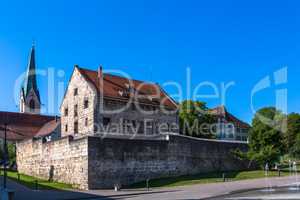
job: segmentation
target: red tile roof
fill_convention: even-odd
[[[129,98],[129,88],[134,91],[137,98],[139,102],[144,103],[158,105],[162,105],[169,108],[173,109],[177,109],[178,107],[177,103],[170,97],[168,95],[158,84],[149,83],[141,81],[129,79],[119,76],[105,73],[103,76],[103,87],[100,87],[100,82],[98,76],[98,72],[91,70],[80,68],[78,66],[79,72],[99,90],[97,91],[103,90],[104,97],[107,97],[128,100]]]
[[[229,113],[225,107],[226,106],[219,106],[215,108],[214,108],[208,111],[213,115],[215,115],[215,116],[224,118],[226,121],[231,122],[241,128],[243,128],[247,129],[251,128],[251,126],[245,122],[244,122],[240,120],[236,117],[230,113]]]
[[[31,138],[39,136],[45,136],[50,134],[51,133],[59,126],[60,122],[60,118],[58,117],[33,114],[22,113],[6,112],[0,112],[0,137],[4,139],[4,124],[7,124],[7,138],[10,140],[20,140],[28,138]]]

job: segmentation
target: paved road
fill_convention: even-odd
[[[115,192],[111,190],[104,190],[82,191],[33,191],[11,181],[8,182],[8,186],[16,191],[16,200],[28,200],[26,199],[35,200],[85,200],[99,200],[104,199],[111,200],[109,199],[124,200],[146,200],[150,199],[167,200],[189,200],[204,199],[212,197],[224,195],[236,191],[262,188],[271,186],[275,187],[279,187],[294,183],[296,179],[293,177],[283,177],[279,178],[273,178],[268,180],[264,179],[260,179],[240,181],[233,182],[219,183],[196,185],[180,187],[170,188],[154,189],[150,191],[142,190],[124,190],[119,192]]]

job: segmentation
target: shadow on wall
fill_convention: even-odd
[[[54,172],[54,167],[52,164],[50,167],[49,173],[49,177],[48,181],[51,182],[53,182]]]

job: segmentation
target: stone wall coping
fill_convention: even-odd
[[[227,143],[242,144],[248,144],[248,142],[242,141],[226,140],[210,139],[201,138],[197,138],[189,136],[176,134],[166,134],[172,137],[180,137],[189,139],[193,140],[204,141],[212,142],[223,143]]]

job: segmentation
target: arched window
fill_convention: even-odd
[[[30,107],[30,111],[34,111],[35,109],[35,104],[34,100],[30,100],[29,107]]]

